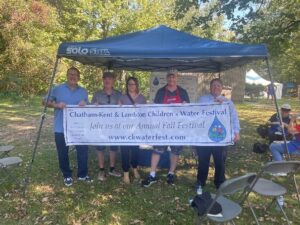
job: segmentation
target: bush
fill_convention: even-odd
[[[245,89],[245,93],[246,95],[251,97],[252,100],[255,96],[257,98],[261,96],[262,96],[262,94],[265,89],[266,88],[262,85],[248,84],[246,82]]]

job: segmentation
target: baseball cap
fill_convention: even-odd
[[[291,110],[291,106],[288,104],[283,104],[281,107],[281,109],[287,110]]]
[[[176,70],[171,70],[167,73],[167,77],[171,76],[172,75],[178,76],[176,75],[178,75],[178,71]]]
[[[115,78],[115,74],[112,72],[104,72],[102,77],[103,79],[105,78],[112,77],[110,78]]]

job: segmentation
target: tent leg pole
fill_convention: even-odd
[[[32,168],[33,163],[35,158],[36,152],[40,138],[41,134],[41,132],[44,121],[47,111],[48,106],[45,104],[41,118],[39,126],[35,143],[34,147],[32,151],[32,157],[30,162],[26,173],[23,191],[23,197],[25,197],[28,184],[29,184],[29,178],[31,174]],[[51,90],[53,85],[56,72],[59,60],[59,59],[57,56],[52,74],[51,80],[49,85],[49,89],[46,102],[48,102],[50,97]]]
[[[274,101],[278,117],[279,117],[280,122],[280,126],[283,127],[282,125],[283,121],[282,123],[282,117],[279,110],[277,99],[274,88],[274,82],[273,77],[271,72],[271,68],[269,62],[269,58],[266,58],[267,65],[268,69],[269,76],[271,83],[272,86],[270,87],[273,89],[273,93]],[[285,152],[288,157],[289,161],[291,159],[290,156],[289,152],[288,151],[286,135],[284,131],[281,133],[283,133],[283,137],[285,146]]]

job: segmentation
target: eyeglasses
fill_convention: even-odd
[[[107,95],[107,103],[110,104],[111,102],[111,95]]]

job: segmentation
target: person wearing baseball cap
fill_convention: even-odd
[[[167,84],[158,90],[156,93],[154,101],[155,104],[164,104],[185,103],[189,103],[190,101],[187,91],[181,87],[177,83],[177,71],[171,70],[166,74]],[[157,182],[156,169],[157,171],[158,164],[162,154],[168,149],[168,146],[154,146],[154,150],[151,157],[151,168],[150,173],[148,177],[142,181],[142,187],[149,187],[153,184]],[[170,146],[171,151],[170,156],[170,166],[169,171],[167,177],[167,183],[170,185],[174,185],[175,173],[180,153],[182,152],[183,146]]]
[[[114,85],[116,80],[116,76],[114,72],[105,71],[102,76],[103,84],[103,89],[101,90],[96,91],[93,96],[92,99],[91,103],[95,105],[118,105],[120,99],[122,95],[120,91],[114,89]],[[97,155],[99,168],[100,170],[98,174],[97,179],[100,181],[104,181],[108,178],[107,177],[105,170],[105,151],[106,147],[109,148],[109,162],[110,166],[109,170],[108,175],[116,177],[121,177],[121,175],[115,168],[117,152],[119,148],[119,146],[98,146],[96,147],[97,151]]]
[[[288,104],[283,104],[281,107],[282,110],[290,112],[291,110],[291,106]]]
[[[274,113],[270,118],[267,123],[270,125],[268,132],[269,139],[269,143],[271,143],[276,140],[282,140],[283,138],[283,131],[280,125],[280,119],[277,113]],[[284,129],[285,135],[288,136],[288,126],[290,122],[290,113],[292,109],[290,105],[288,104],[284,104],[280,107],[281,111],[282,122]]]

